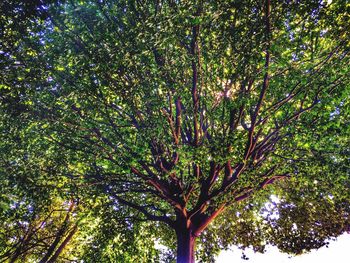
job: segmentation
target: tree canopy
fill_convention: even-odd
[[[350,5],[345,0],[325,1],[274,1],[270,0],[228,1],[107,1],[2,1],[0,14],[1,30],[0,60],[2,73],[0,87],[1,122],[0,175],[1,183],[0,206],[4,227],[0,233],[0,259],[9,261],[26,260],[45,262],[82,260],[86,262],[173,262],[212,262],[219,251],[232,245],[251,246],[262,253],[266,244],[276,245],[281,251],[297,254],[325,245],[328,239],[339,235],[350,228],[349,126],[350,114],[349,94]],[[154,246],[160,242],[170,249],[162,252]]]

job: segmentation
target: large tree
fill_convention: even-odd
[[[45,141],[51,146],[47,156],[60,152],[68,161],[66,176],[95,196],[107,196],[117,211],[127,212],[132,220],[155,221],[165,240],[169,235],[166,229],[172,229],[177,238],[177,263],[194,262],[195,240],[201,237],[206,245],[204,235],[218,240],[217,235],[222,230],[234,225],[230,220],[239,208],[247,210],[239,204],[264,192],[256,202],[261,204],[267,201],[265,187],[280,180],[275,190],[283,201],[279,211],[289,211],[294,206],[282,205],[291,202],[298,207],[306,206],[307,194],[301,194],[308,186],[299,185],[319,170],[320,181],[331,181],[339,185],[348,179],[348,145],[334,142],[340,138],[346,142],[349,131],[345,129],[349,110],[349,55],[349,5],[344,1],[233,1],[60,1],[29,6],[29,13],[22,19],[26,5],[15,5],[1,17],[4,43],[1,50],[3,68],[7,75],[2,78],[1,91],[2,105],[10,110],[7,116],[26,116],[30,123],[24,132],[35,136],[38,144]],[[275,236],[285,236],[286,231],[280,231],[269,240],[283,249],[287,241]],[[321,241],[309,247],[319,247],[323,238],[341,233],[345,228],[314,236]],[[281,212],[281,220],[270,224],[286,226],[291,219]],[[224,212],[218,227],[208,228],[209,224]],[[231,231],[231,236],[226,238],[230,243],[233,236],[243,233]],[[338,172],[331,175],[331,167],[339,167]],[[347,221],[347,212],[340,217],[341,222]],[[346,207],[348,198],[339,200]],[[304,248],[296,247],[294,252],[299,253]],[[318,195],[316,190],[311,196],[316,200]],[[313,228],[311,223],[304,228]]]

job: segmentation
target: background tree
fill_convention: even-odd
[[[195,239],[205,241],[197,245],[203,252],[200,258],[206,258],[205,250],[215,252],[214,240],[222,239],[221,245],[236,243],[247,245],[251,242],[261,248],[257,240],[249,236],[233,239],[255,231],[256,227],[249,227],[249,220],[244,220],[247,231],[232,231],[230,235],[220,232],[232,225],[230,214],[264,206],[271,192],[278,193],[280,218],[265,219],[277,231],[272,234],[268,227],[261,227],[262,236],[255,236],[286,250],[293,241],[292,252],[299,253],[305,249],[317,247],[328,237],[343,232],[344,227],[331,227],[329,231],[313,237],[320,242],[298,245],[293,239],[303,240],[302,236],[289,236],[293,231],[289,223],[296,220],[287,216],[294,206],[302,210],[307,206],[305,200],[327,197],[325,184],[313,186],[321,192],[307,190],[315,172],[321,182],[332,182],[342,190],[339,183],[348,182],[348,145],[340,143],[333,148],[332,141],[348,138],[347,121],[340,113],[348,116],[349,36],[349,5],[344,1],[322,2],[324,1],[266,1],[118,1],[103,1],[59,2],[38,6],[45,11],[45,16],[28,16],[27,35],[19,38],[10,22],[4,25],[5,39],[10,38],[1,53],[7,75],[2,80],[2,101],[21,92],[15,105],[24,105],[31,124],[30,129],[37,142],[46,141],[52,146],[45,158],[60,153],[68,162],[64,177],[88,193],[108,199],[116,214],[120,211],[126,212],[133,221],[132,227],[141,226],[137,221],[154,221],[165,242],[172,248],[171,228],[177,235],[177,262],[194,262]],[[347,222],[347,198],[334,199],[341,205],[320,213],[326,218],[329,212],[335,216],[342,208],[345,212],[338,218],[341,226]],[[209,224],[224,213],[218,225],[208,229]],[[288,178],[269,190],[262,190],[269,184]],[[247,213],[252,222],[259,223],[259,217],[252,213]],[[305,233],[311,229],[312,221],[304,221]],[[338,167],[336,174],[329,174],[332,167]],[[8,15],[16,18],[18,10]],[[327,219],[317,223],[324,225]]]
[[[72,262],[82,258],[85,262],[134,262],[138,260],[146,261],[158,256],[157,250],[150,248],[149,242],[153,242],[153,238],[144,240],[144,235],[150,238],[152,227],[143,222],[135,221],[129,216],[128,211],[116,208],[113,200],[109,200],[107,195],[94,195],[88,184],[81,180],[73,180],[71,170],[79,170],[80,166],[74,167],[68,163],[70,156],[63,155],[51,144],[37,136],[37,124],[26,107],[13,107],[7,100],[2,104],[0,117],[1,121],[0,132],[1,136],[0,149],[0,179],[1,183],[0,198],[0,218],[2,225],[0,232],[0,262]],[[6,96],[17,96],[8,90]],[[128,251],[121,250],[127,246]]]

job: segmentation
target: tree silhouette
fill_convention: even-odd
[[[309,169],[321,169],[326,163],[313,162],[315,158],[331,151],[330,158],[345,160],[341,155],[347,146],[340,144],[342,151],[338,152],[331,147],[317,146],[323,137],[331,141],[339,137],[346,138],[347,130],[342,128],[347,122],[339,116],[341,111],[348,115],[349,43],[347,5],[344,1],[309,1],[305,3],[297,1],[267,1],[104,1],[58,2],[39,6],[48,15],[43,18],[28,18],[30,33],[13,42],[11,30],[5,31],[4,39],[11,39],[1,54],[7,74],[2,83],[2,98],[12,105],[23,105],[18,114],[30,118],[31,124],[25,133],[34,132],[36,137],[47,142],[69,160],[67,176],[96,195],[107,196],[117,206],[127,210],[133,220],[155,221],[160,228],[166,226],[177,234],[177,263],[194,262],[196,240],[218,216],[235,208],[269,185],[282,180],[276,187],[286,192],[280,196],[288,196],[288,181],[304,181],[300,169],[307,163],[313,164]],[[229,218],[223,217],[221,227],[228,223]],[[334,128],[335,133],[324,134]],[[18,99],[13,104],[9,98]],[[331,127],[337,119],[337,127]],[[11,22],[4,27],[11,28]]]

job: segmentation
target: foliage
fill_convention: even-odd
[[[163,243],[179,255],[186,254],[179,245],[187,233],[193,241],[198,238],[197,257],[208,263],[220,249],[236,244],[263,252],[265,244],[274,244],[283,251],[297,254],[324,245],[327,239],[341,234],[349,223],[349,115],[349,4],[344,1],[306,1],[123,1],[54,1],[25,3],[6,1],[1,6],[1,66],[4,73],[0,86],[2,122],[0,129],[4,139],[1,143],[1,180],[5,183],[0,195],[5,222],[20,222],[29,213],[34,213],[28,224],[46,217],[47,213],[71,199],[79,203],[76,221],[80,230],[72,237],[71,246],[82,240],[75,257],[90,262],[133,262],[135,254],[147,261],[156,261],[160,255],[154,248],[155,241]],[[12,217],[11,203],[24,204],[19,216]],[[52,219],[54,229],[59,228],[62,216]],[[41,235],[54,231],[48,226]],[[28,211],[31,204],[40,210]],[[12,237],[5,236],[2,242],[8,242]],[[279,198],[269,201],[272,195]],[[177,234],[177,245],[173,231]]]

